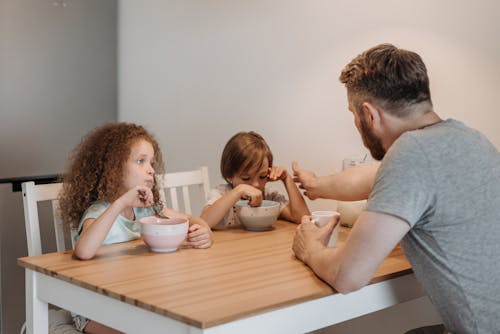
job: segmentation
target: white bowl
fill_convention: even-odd
[[[353,227],[354,224],[359,216],[366,208],[367,200],[362,200],[360,201],[337,201],[337,210],[340,215],[340,225],[348,227]]]
[[[185,239],[187,235],[189,224],[189,220],[187,219],[177,217],[161,218],[154,216],[147,216],[149,217],[144,217],[139,220],[141,228],[141,235],[146,245],[154,252],[172,252],[177,250],[180,245]]]
[[[249,206],[248,200],[241,200],[236,203],[236,211],[242,224],[247,230],[256,231],[262,231],[271,230],[273,225],[276,221],[279,215],[280,211],[280,203],[278,202],[267,200],[263,200],[261,206],[255,207]]]

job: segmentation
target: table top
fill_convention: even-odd
[[[183,248],[173,253],[153,253],[139,240],[101,247],[94,259],[86,261],[76,260],[70,251],[62,253],[53,253],[18,259],[18,265],[72,283],[90,290],[183,322],[199,328],[206,328],[260,313],[337,293],[319,278],[306,266],[295,258],[291,246],[297,225],[279,220],[271,231],[261,232],[246,231],[240,228],[214,232],[214,245],[208,249]],[[411,266],[400,248],[396,247],[378,268],[371,283],[382,281],[412,272]],[[341,226],[338,243],[342,244],[347,237],[349,229]]]

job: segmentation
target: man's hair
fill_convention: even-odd
[[[413,110],[413,106],[425,101],[432,107],[429,85],[429,81],[425,64],[419,55],[414,52],[400,49],[390,44],[381,44],[367,50],[354,58],[341,72],[339,79],[346,87],[349,93],[356,97],[357,103],[362,103],[361,100],[375,102],[391,114],[398,117],[405,117]]]

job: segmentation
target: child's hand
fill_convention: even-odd
[[[195,248],[209,248],[212,244],[213,240],[212,239],[213,236],[210,227],[200,225],[195,223],[189,226],[189,232],[188,230],[187,240],[190,245]]]
[[[154,198],[151,189],[145,186],[137,186],[124,193],[119,199],[124,206],[129,207],[143,207],[150,206],[154,204]]]
[[[261,190],[252,186],[253,185],[245,184],[241,184],[237,186],[237,188],[240,198],[249,200],[249,205],[252,206],[260,206],[262,202],[263,198],[263,195]]]
[[[289,175],[287,171],[284,167],[280,166],[274,166],[269,168],[269,180],[271,181],[275,181],[280,180],[285,181],[286,179]]]

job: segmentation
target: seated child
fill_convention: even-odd
[[[69,162],[69,167],[63,182],[63,188],[60,198],[61,217],[65,223],[78,228],[74,250],[74,255],[78,258],[84,260],[93,258],[101,245],[123,242],[140,238],[140,218],[156,214],[152,206],[160,203],[159,190],[155,181],[155,174],[164,172],[162,157],[159,145],[154,137],[141,126],[128,123],[112,123],[97,128],[88,134],[76,148]],[[168,208],[163,208],[163,215],[173,215],[188,218],[190,222],[187,243],[196,248],[206,248],[212,245],[212,234],[209,226],[201,218],[177,212]],[[80,316],[74,316],[74,322],[77,329],[86,333],[118,333],[113,329]]]
[[[240,132],[234,135],[226,144],[221,157],[221,173],[227,184],[220,185],[210,191],[208,200],[201,214],[201,218],[205,220],[213,229],[222,229],[232,226],[240,225],[239,219],[235,212],[235,203],[241,199],[248,199],[251,206],[259,206],[263,199],[276,201],[281,203],[280,218],[299,224],[302,216],[310,214],[303,197],[287,170],[279,166],[273,166],[273,156],[269,147],[261,135],[253,132]],[[276,190],[265,189],[268,181],[283,181],[289,200]]]

